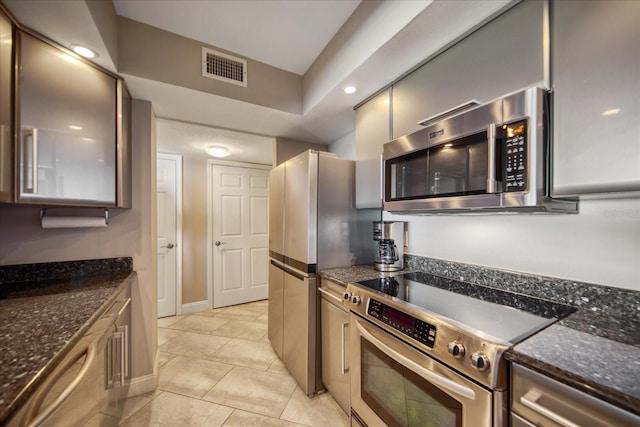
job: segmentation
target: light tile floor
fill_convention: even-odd
[[[155,392],[131,398],[126,401],[121,426],[224,426],[229,427],[266,426],[290,426],[334,427],[349,426],[348,417],[327,392],[309,399],[297,385],[273,350],[267,337],[267,300],[180,316],[158,319],[158,341],[161,363],[158,388]]]

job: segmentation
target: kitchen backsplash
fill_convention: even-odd
[[[475,265],[405,254],[405,268],[412,270],[417,270],[462,281],[535,297],[561,303],[588,310],[595,314],[604,313],[610,316],[636,318],[640,317],[640,292],[594,284],[504,270]]]

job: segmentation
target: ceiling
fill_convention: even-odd
[[[243,158],[231,156],[227,159],[264,163],[271,155],[271,141],[278,136],[315,143],[328,144],[354,131],[354,106],[392,82],[407,71],[452,42],[510,6],[515,0],[452,1],[448,0],[387,0],[383,2],[348,0],[112,0],[118,15],[232,52],[302,76],[303,86],[302,114],[294,114],[221,96],[121,73],[135,98],[152,101],[157,116],[163,120],[158,122],[158,147],[175,152],[183,148],[204,145],[215,134],[214,144],[242,147]],[[61,44],[84,43],[98,51],[99,55],[95,62],[111,71],[118,72],[99,20],[83,0],[1,0],[21,23],[40,32]],[[349,83],[359,88],[355,94],[346,95],[342,89]]]
[[[266,0],[169,1],[165,0],[156,2],[150,8],[148,0],[113,0],[117,14],[121,16],[216,46],[243,56],[298,74],[303,75],[359,4],[361,0],[306,0],[302,1],[280,0]]]

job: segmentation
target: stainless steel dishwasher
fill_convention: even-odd
[[[511,427],[627,427],[640,425],[640,417],[568,386],[536,372],[516,364],[512,364],[512,382]]]
[[[130,289],[128,285],[118,296],[116,300],[80,340],[47,378],[25,405],[9,422],[8,427],[34,427],[38,426],[57,427],[88,425],[117,426],[122,410],[122,401],[126,396],[126,380],[129,374],[129,356]]]

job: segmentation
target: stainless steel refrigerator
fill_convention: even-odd
[[[270,176],[270,218],[269,315],[268,336],[275,351],[306,394],[310,395],[323,388],[320,374],[318,305],[316,272],[325,269],[371,262],[375,253],[371,239],[369,218],[367,218],[368,227],[359,227],[359,215],[355,208],[355,166],[353,161],[339,158],[334,154],[309,150],[272,169]]]

